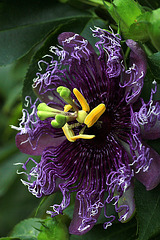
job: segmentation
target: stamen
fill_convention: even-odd
[[[67,123],[63,126],[65,127],[62,127],[62,129],[64,133],[64,134],[66,137],[70,142],[74,142],[76,140],[70,139],[75,135],[72,129],[70,129],[68,124]]]
[[[75,88],[73,89],[73,93],[74,93],[82,108],[80,111],[74,102],[71,97],[71,92],[68,88],[61,86],[57,88],[57,91],[64,100],[70,104],[64,106],[64,111],[61,111],[48,106],[48,105],[44,103],[40,103],[37,108],[37,114],[40,119],[40,120],[44,120],[50,117],[55,118],[55,119],[51,121],[51,125],[55,128],[62,128],[64,134],[69,141],[72,142],[76,141],[78,139],[91,139],[95,137],[95,135],[91,135],[83,134],[85,130],[86,126],[85,126],[80,130],[79,135],[74,136],[76,135],[72,129],[84,123],[88,127],[89,127],[93,126],[104,112],[106,108],[104,104],[100,104],[96,107],[88,114],[90,110],[90,108],[86,100],[80,92]],[[73,121],[77,119],[77,123],[69,125],[66,123],[69,121]],[[73,108],[74,112],[70,112],[68,111]]]
[[[91,139],[95,137],[95,135],[79,134],[81,135],[77,135],[70,138],[70,139],[76,141],[74,140],[81,139]]]
[[[105,104],[100,104],[92,110],[87,116],[84,121],[84,122],[87,126],[88,128],[94,125],[100,117],[105,111],[106,109]]]
[[[68,105],[65,105],[64,108],[64,112],[68,112],[71,108],[72,110],[72,107],[69,103]]]
[[[72,106],[75,111],[78,111],[78,107],[76,105],[73,101],[71,97],[71,91],[67,88],[63,86],[59,86],[57,89],[57,91],[62,98],[68,103]]]
[[[82,110],[86,111],[84,112],[89,112],[90,110],[90,108],[86,100],[80,92],[75,88],[74,87],[73,92],[74,94],[78,100],[82,108]]]

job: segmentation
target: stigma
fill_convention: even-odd
[[[105,104],[102,103],[90,111],[90,107],[83,95],[75,88],[73,89],[73,93],[78,101],[80,106],[81,106],[81,109],[79,109],[78,105],[75,101],[71,96],[71,91],[67,88],[63,86],[59,86],[57,89],[58,94],[59,93],[60,97],[64,99],[64,100],[67,104],[64,106],[64,110],[62,111],[55,108],[50,107],[46,104],[44,103],[40,103],[37,108],[37,115],[41,121],[49,118],[51,119],[51,123],[52,127],[57,128],[62,128],[63,132],[66,137],[70,142],[74,142],[79,139],[88,139],[88,140],[93,138],[97,136],[93,135],[84,134],[85,129],[88,128],[92,127],[98,120],[105,111],[106,109]],[[75,135],[74,130],[75,127],[82,127],[80,130],[78,135]],[[70,123],[68,122],[76,122],[74,123],[68,124]]]

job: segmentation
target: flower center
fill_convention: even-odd
[[[73,99],[71,97],[71,92],[68,88],[61,86],[56,89],[59,94],[68,104],[64,106],[64,111],[61,111],[57,109],[49,107],[49,106],[44,103],[40,103],[37,108],[37,114],[40,120],[44,120],[48,118],[54,118],[54,120],[51,120],[51,125],[56,128],[62,128],[63,131],[67,139],[72,142],[76,141],[78,139],[91,139],[95,137],[95,135],[91,134],[84,134],[85,129],[88,128],[92,127],[93,125],[98,124],[98,120],[106,110],[105,104],[101,103],[91,111],[89,105],[86,100],[80,92],[75,88],[74,87],[73,92],[78,101],[81,106],[82,109],[79,109],[77,105]],[[79,127],[80,126],[82,127],[78,135],[75,135],[74,130],[75,127]],[[69,124],[68,122],[72,122],[75,121],[77,122]]]
[[[87,128],[86,130],[86,134],[90,134],[91,133],[95,135],[97,137],[93,139],[88,143],[89,148],[96,146],[96,148],[103,148],[104,145],[106,145],[106,140],[110,135],[113,131],[113,125],[114,117],[112,116],[112,112],[109,112],[105,111],[103,115],[101,117],[91,128]]]

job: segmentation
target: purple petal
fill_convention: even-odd
[[[88,55],[91,53],[95,54],[95,52],[93,48],[89,42],[84,38],[78,34],[76,34],[72,32],[64,32],[59,35],[58,40],[59,44],[63,46],[64,50],[71,55],[71,57],[77,58],[81,57],[88,58]]]
[[[146,72],[147,68],[147,64],[146,57],[144,52],[137,43],[130,39],[129,38],[126,42],[127,46],[131,49],[130,58],[130,64],[131,68],[124,73],[123,80],[123,87],[126,87],[125,98],[127,103],[134,103],[138,98],[140,96],[143,85],[144,79]]]
[[[131,146],[129,147],[130,146],[126,143],[122,143],[128,154],[130,161],[130,163],[134,171],[135,175],[136,178],[145,186],[147,190],[150,190],[154,188],[159,184],[160,180],[160,155],[154,150],[149,146],[143,142],[139,140],[139,146],[137,143],[137,147],[131,154]],[[135,160],[132,159],[136,158],[135,159]]]
[[[59,145],[66,139],[65,136],[56,138],[54,138],[50,135],[49,134],[45,134],[41,135],[39,139],[36,139],[32,141],[29,141],[29,137],[28,134],[19,134],[19,132],[16,136],[16,144],[20,151],[27,154],[32,155],[42,155],[43,152],[45,148],[51,146],[55,147]]]
[[[128,189],[124,192],[121,198],[119,199],[118,204],[119,207],[124,205],[128,207],[129,208],[126,216],[125,219],[122,218],[121,222],[124,223],[128,222],[134,215],[135,213],[135,208],[134,191],[134,186],[132,182]],[[118,213],[120,219],[124,214],[125,216],[125,209],[123,210]]]
[[[151,140],[155,139],[160,138],[160,101],[153,101],[153,95],[156,91],[157,90],[156,87],[154,91],[152,88],[151,92],[151,96],[150,99],[148,103],[145,103],[142,98],[141,101],[142,106],[138,106],[136,102],[136,104],[139,110],[135,112],[132,112],[131,116],[131,120],[133,129],[135,129],[135,132],[138,131],[142,138],[145,139],[151,139]]]
[[[150,127],[146,125],[143,127],[141,129],[142,138],[147,139],[153,140],[156,139],[160,138],[160,121],[157,121],[155,125],[153,127],[147,128]]]
[[[83,223],[83,219],[79,216],[79,211],[80,205],[79,200],[76,199],[75,201],[75,205],[74,209],[73,218],[70,224],[69,229],[69,233],[71,234],[78,235],[82,235],[86,233],[91,230],[97,221],[98,218],[101,212],[101,208],[98,208],[98,213],[93,216],[92,217],[90,222],[85,225],[84,224],[86,223]],[[80,230],[82,224],[82,222],[84,226],[84,230]]]
[[[141,119],[139,122],[139,126],[140,124],[142,138],[146,139],[150,139],[151,140],[160,138],[160,102],[158,101],[154,103],[153,103],[152,99],[148,104],[143,104],[140,110],[137,114],[137,118]]]
[[[151,190],[157,186],[160,182],[160,155],[154,150],[148,146],[146,147],[150,148],[150,156],[152,159],[151,163],[148,170],[144,172],[142,169],[139,173],[138,172],[135,176],[146,188],[146,190]]]

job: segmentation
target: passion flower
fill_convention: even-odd
[[[146,186],[147,190],[154,188],[160,181],[160,156],[145,143],[145,139],[160,138],[160,106],[158,102],[153,102],[152,98],[155,90],[151,90],[151,96],[149,102],[145,103],[140,97],[146,71],[146,60],[144,52],[137,43],[132,40],[125,41],[130,50],[130,65],[128,70],[125,69],[121,45],[121,37],[117,34],[95,27],[92,36],[100,39],[95,45],[99,52],[98,55],[89,42],[80,35],[70,32],[65,32],[59,35],[58,39],[60,47],[51,46],[50,53],[45,56],[38,63],[40,70],[33,82],[33,88],[38,98],[33,104],[30,97],[26,97],[27,103],[31,110],[30,113],[24,108],[20,126],[16,128],[19,132],[16,137],[16,145],[22,152],[33,155],[41,155],[41,161],[37,162],[31,158],[22,166],[29,179],[21,182],[27,185],[30,192],[39,198],[45,195],[49,195],[59,190],[63,196],[61,204],[53,204],[53,211],[47,211],[52,217],[60,213],[69,206],[71,194],[76,192],[75,208],[69,230],[71,234],[81,235],[90,230],[96,222],[103,208],[106,218],[105,228],[111,225],[115,217],[107,215],[106,204],[113,203],[119,216],[119,221],[126,222],[135,212],[133,177],[137,178]],[[35,165],[28,173],[27,162],[32,160]],[[42,73],[41,63],[47,67]],[[53,59],[55,54],[59,60]]]

